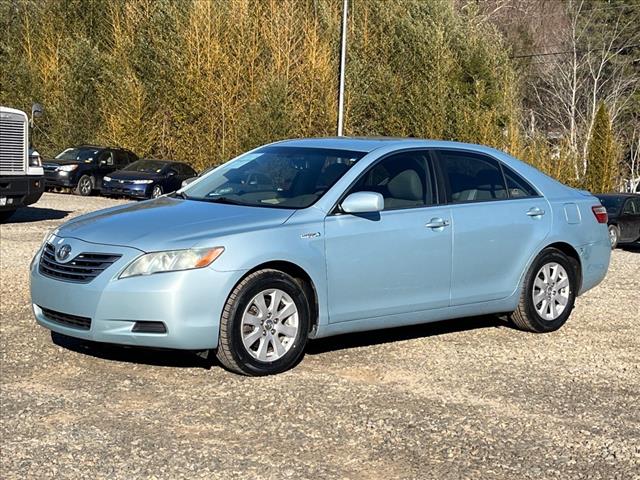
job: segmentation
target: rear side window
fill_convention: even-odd
[[[538,192],[525,180],[513,170],[503,164],[502,167],[507,185],[508,192],[510,198],[522,198],[539,196]]]
[[[438,152],[441,167],[447,184],[447,198],[450,203],[460,203],[477,202],[507,199],[508,197],[503,175],[498,162],[485,156],[471,152],[442,150]]]
[[[382,194],[384,201],[384,210],[391,210],[421,207],[434,204],[434,199],[431,176],[427,157],[429,153],[422,151],[411,151],[395,154],[385,158],[370,168],[358,181],[349,193],[364,191],[370,191]]]

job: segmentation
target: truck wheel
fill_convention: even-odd
[[[0,211],[0,223],[4,223],[14,214],[16,210],[7,210],[3,211]]]
[[[264,269],[248,275],[234,288],[227,301],[221,318],[219,343],[216,357],[227,369],[240,374],[255,376],[275,374],[292,368],[303,355],[309,330],[310,312],[306,296],[300,285],[288,274],[272,269]]]
[[[532,332],[541,333],[557,330],[566,322],[573,308],[578,285],[577,278],[577,267],[574,260],[555,248],[547,248],[540,253],[531,266],[525,278],[518,307],[510,316],[511,322],[519,329]]]
[[[75,193],[81,196],[90,196],[93,190],[93,180],[91,176],[87,175],[84,175],[79,178],[78,184],[75,190]]]

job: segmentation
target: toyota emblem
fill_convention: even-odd
[[[72,249],[70,245],[66,244],[62,244],[58,249],[56,253],[56,256],[58,260],[63,262],[69,258]]]

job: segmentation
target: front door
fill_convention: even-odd
[[[385,210],[379,213],[362,215],[340,214],[329,215],[325,221],[325,240],[328,281],[329,315],[331,323],[386,316],[449,306],[451,259],[451,215],[448,207],[433,206],[435,201],[432,170],[426,151],[410,151],[389,156],[372,166],[357,182],[348,193],[360,191],[374,191],[382,194],[385,200]]]

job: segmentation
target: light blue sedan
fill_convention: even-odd
[[[573,308],[575,297],[594,287],[605,277],[611,256],[606,211],[595,197],[563,185],[504,153],[484,146],[447,142],[409,139],[324,138],[282,141],[255,149],[215,169],[174,194],[154,200],[102,210],[69,221],[47,236],[31,265],[31,297],[37,323],[61,334],[99,342],[195,350],[216,350],[219,361],[230,370],[247,375],[273,374],[291,368],[301,357],[308,339],[347,333],[487,314],[508,313],[516,327],[533,332],[553,332],[566,322]]]

